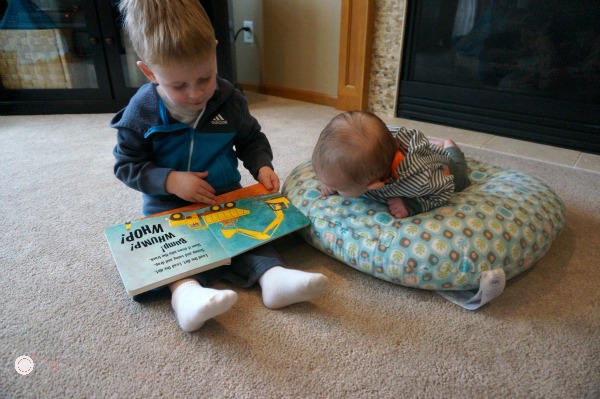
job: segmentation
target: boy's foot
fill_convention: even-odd
[[[270,269],[259,278],[259,283],[262,290],[263,303],[267,308],[274,309],[282,308],[298,302],[308,301],[324,292],[328,284],[328,278],[320,273],[310,273],[276,266]]]
[[[192,332],[199,329],[206,321],[219,315],[230,309],[238,299],[238,295],[234,291],[228,290],[217,290],[203,287],[195,280],[186,282],[177,286],[173,291],[172,296],[172,306],[175,311],[178,321],[182,329],[187,332]]]

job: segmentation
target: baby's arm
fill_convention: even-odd
[[[215,203],[215,189],[204,179],[208,176],[208,172],[191,172],[171,171],[168,175],[165,184],[165,188],[168,193],[173,194],[187,201],[195,203],[201,203],[211,205]]]
[[[404,201],[401,197],[396,197],[388,199],[388,207],[391,214],[396,218],[403,218],[409,216],[409,212]]]

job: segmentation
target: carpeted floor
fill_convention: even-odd
[[[125,293],[102,233],[105,227],[140,216],[141,196],[115,179],[112,172],[115,132],[106,126],[111,115],[0,116],[0,163],[5,180],[0,189],[0,257],[1,317],[0,396],[11,398],[32,397],[48,398],[93,397],[135,398],[168,397],[243,398],[600,398],[600,175],[465,147],[468,156],[501,166],[521,170],[544,180],[562,197],[567,207],[567,226],[545,257],[527,272],[509,281],[503,295],[475,312],[464,310],[432,292],[393,285],[360,273],[320,253],[294,235],[280,240],[275,244],[291,267],[327,274],[331,284],[326,294],[314,301],[271,312],[262,305],[258,288],[237,289],[240,299],[230,311],[206,323],[202,329],[189,335],[179,329],[168,301],[137,304]],[[309,157],[320,130],[337,111],[328,107],[263,96],[252,96],[251,108],[274,146],[276,169],[283,180],[294,166]],[[29,375],[18,375],[14,361],[26,354],[36,363]],[[244,184],[253,183],[245,173]]]

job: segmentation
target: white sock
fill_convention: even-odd
[[[172,306],[176,314],[179,323],[182,329],[187,332],[191,332],[199,329],[208,320],[227,311],[234,305],[237,300],[238,296],[236,292],[229,290],[218,290],[202,287],[196,280],[188,281],[176,287],[172,294]]]
[[[278,309],[296,303],[310,300],[315,297],[324,292],[328,284],[328,278],[320,273],[310,273],[276,266],[270,269],[259,278],[259,283],[261,287],[262,291],[263,302],[266,307],[272,309]]]

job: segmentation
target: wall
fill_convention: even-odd
[[[341,0],[233,0],[233,10],[236,30],[243,25],[243,20],[255,20],[255,45],[244,44],[241,35],[236,42],[237,70],[238,82],[259,86],[263,84],[323,93],[337,98],[337,89]],[[406,0],[375,0],[375,13],[368,107],[371,111],[384,116],[394,116],[397,96]]]
[[[324,94],[328,96],[337,97],[337,86],[341,0],[246,0],[232,2],[236,30],[243,25],[243,20],[253,19],[255,27],[255,44],[244,44],[241,35],[236,42],[237,73],[239,82],[253,85],[292,89]]]
[[[259,85],[262,81],[262,75],[261,71],[262,61],[261,53],[263,40],[263,4],[262,0],[231,0],[234,23],[232,28],[234,33],[243,26],[243,20],[251,20],[254,24],[254,44],[248,44],[243,42],[243,31],[239,34],[235,43],[237,82],[243,82],[250,83],[254,85]]]

